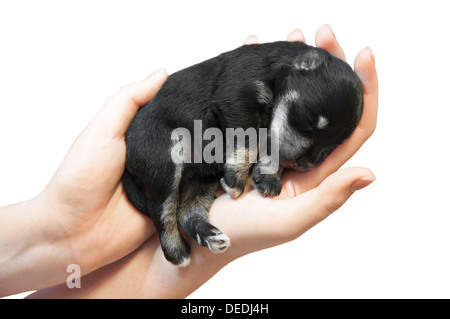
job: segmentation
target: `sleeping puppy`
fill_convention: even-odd
[[[363,93],[360,81],[348,64],[325,51],[299,42],[277,42],[262,44],[246,45],[175,73],[170,76],[153,99],[137,113],[126,134],[126,166],[122,180],[126,195],[135,208],[152,219],[159,236],[162,249],[167,260],[176,265],[187,266],[190,260],[190,248],[181,234],[180,229],[214,252],[223,252],[230,244],[229,238],[208,222],[208,212],[215,198],[219,185],[235,199],[242,194],[248,177],[251,176],[253,186],[264,196],[277,196],[281,191],[280,175],[284,167],[306,172],[319,166],[330,153],[350,136],[361,118],[363,107]],[[250,133],[255,133],[259,140],[256,144]],[[245,137],[240,139],[236,132],[244,132]]]

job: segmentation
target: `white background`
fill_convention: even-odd
[[[448,3],[441,1],[198,1],[15,1],[0,1],[0,206],[32,198],[44,188],[76,137],[107,99],[126,83],[142,79],[157,69],[165,66],[170,73],[237,47],[251,34],[256,34],[261,42],[283,40],[294,27],[303,29],[308,42],[313,44],[315,31],[325,22],[332,26],[351,64],[358,51],[369,45],[374,50],[380,85],[378,126],[375,134],[345,166],[368,166],[378,178],[371,186],[355,194],[340,210],[293,242],[245,257],[230,264],[190,297],[198,298],[450,298],[450,282],[449,149],[449,76],[450,72]]]

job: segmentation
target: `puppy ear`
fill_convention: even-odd
[[[316,69],[323,64],[326,59],[327,55],[326,53],[321,50],[315,49],[311,49],[304,53],[303,53],[296,58],[293,62],[292,67],[297,70],[311,71]]]

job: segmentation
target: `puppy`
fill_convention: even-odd
[[[229,238],[208,222],[208,212],[215,198],[219,185],[235,199],[241,195],[250,174],[253,185],[263,196],[277,196],[281,191],[280,175],[284,167],[306,172],[319,166],[330,153],[350,136],[361,118],[363,107],[363,93],[360,81],[349,65],[326,51],[298,42],[276,42],[263,44],[246,45],[175,73],[170,76],[153,99],[137,113],[126,134],[126,165],[122,180],[127,197],[135,208],[152,219],[159,236],[162,249],[167,260],[176,265],[187,266],[190,260],[190,248],[181,234],[180,229],[214,252],[223,252],[230,244]],[[237,142],[236,134],[230,138],[226,133],[234,129],[246,133],[245,142]],[[214,134],[216,146],[210,153],[212,160],[203,157]],[[250,132],[254,132],[261,141],[257,143],[250,141]],[[240,156],[245,160],[237,161],[235,156]]]

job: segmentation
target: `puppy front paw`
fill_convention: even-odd
[[[245,190],[238,187],[232,187],[228,186],[224,178],[220,178],[220,183],[223,189],[234,199],[238,198],[243,192]]]
[[[276,196],[280,194],[282,189],[282,184],[278,174],[261,174],[260,169],[255,169],[252,175],[252,183],[255,188],[264,196]]]
[[[205,244],[209,249],[211,251],[215,253],[223,253],[230,245],[230,240],[228,236],[219,231],[215,234],[204,238]]]

